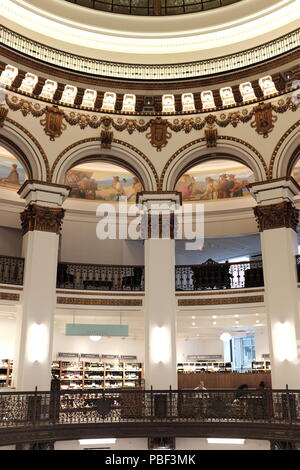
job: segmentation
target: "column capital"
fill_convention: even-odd
[[[19,196],[26,200],[27,205],[34,204],[39,206],[50,207],[61,207],[64,201],[67,197],[70,191],[70,186],[62,185],[51,183],[35,180],[26,180],[24,184],[20,188],[18,191]]]
[[[291,177],[285,177],[272,180],[253,183],[248,186],[250,192],[255,199],[259,205],[265,205],[276,204],[280,203],[284,201],[293,203],[293,197],[300,194],[300,187],[296,181]]]
[[[141,204],[146,205],[147,209],[151,209],[151,206],[155,206],[158,204],[169,204],[170,208],[176,206],[174,207],[178,209],[182,204],[182,193],[177,191],[144,191],[138,193],[136,199],[137,204]]]
[[[42,206],[35,204],[30,204],[21,214],[21,220],[22,232],[23,236],[29,231],[38,231],[54,233],[59,235],[60,233],[62,222],[64,216],[65,210],[61,208],[57,207],[48,207]]]
[[[275,204],[263,205],[259,205],[254,208],[254,212],[258,226],[260,232],[267,230],[279,228],[290,228],[297,232],[297,227],[299,219],[299,210],[295,208],[291,201],[284,201]]]

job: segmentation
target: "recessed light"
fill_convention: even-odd
[[[193,316],[192,315],[192,319],[195,319],[197,317]]]
[[[216,325],[217,322],[215,321],[214,320],[213,325]]]
[[[194,322],[192,322],[192,326],[195,326],[197,324]]]
[[[261,320],[256,320],[256,323],[259,323],[260,321]]]
[[[85,439],[79,440],[79,444],[81,445],[85,445],[102,444],[115,444],[116,442],[116,438],[103,438],[99,439]]]
[[[236,313],[235,318],[239,318],[239,315],[237,314]]]
[[[215,315],[213,315],[212,318],[215,319],[218,317]]]
[[[207,438],[207,442],[210,444],[225,444],[242,445],[245,443],[245,439],[239,439],[221,438]]]
[[[235,321],[235,324],[239,324],[239,321]]]

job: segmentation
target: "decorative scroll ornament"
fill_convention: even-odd
[[[157,119],[151,119],[150,122],[150,132],[146,134],[146,138],[150,140],[151,145],[157,149],[157,151],[161,151],[161,149],[167,145],[168,141],[171,137],[171,133],[169,132],[168,131],[168,121],[163,119],[159,117],[155,118]]]
[[[6,119],[8,113],[8,109],[6,108],[2,105],[0,105],[0,127],[3,127],[5,119]]]
[[[205,130],[205,135],[207,149],[208,148],[216,147],[217,145],[218,129],[212,126],[206,129]]]
[[[275,204],[256,206],[254,209],[254,212],[260,233],[265,230],[287,227],[285,228],[292,228],[296,233],[299,219],[299,210],[293,206],[292,202],[288,201],[284,201],[279,203]]]
[[[46,113],[45,118],[40,121],[43,127],[46,135],[50,136],[50,141],[54,141],[56,137],[60,137],[62,133],[66,128],[66,124],[62,122],[64,117],[64,112],[56,106],[50,106],[52,107],[46,106]]]
[[[111,149],[111,146],[113,138],[113,133],[111,125],[112,125],[112,119],[108,117],[105,117],[102,122],[103,127],[100,134],[101,148],[107,149]]]
[[[21,215],[22,234],[25,235],[29,231],[38,231],[49,232],[59,234],[61,229],[62,221],[64,216],[65,210],[61,208],[57,208],[41,206],[34,204],[27,207]]]
[[[274,123],[278,120],[278,117],[273,115],[273,109],[271,103],[265,104],[267,103],[262,103],[257,106],[253,108],[255,121],[251,123],[251,127],[255,129],[258,134],[263,135],[264,138],[267,138],[272,131],[274,127]]]

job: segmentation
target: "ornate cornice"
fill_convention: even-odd
[[[178,306],[190,306],[211,305],[220,305],[237,304],[256,303],[260,303],[264,302],[264,296],[247,296],[243,297],[232,297],[228,298],[198,299],[178,299]]]
[[[267,230],[286,227],[287,228],[292,228],[296,233],[299,219],[299,210],[295,208],[292,202],[288,201],[283,201],[277,204],[263,205],[259,205],[253,208],[254,212],[258,226],[260,232]]]
[[[39,231],[55,233],[59,235],[60,233],[62,221],[64,216],[65,210],[61,208],[57,208],[41,206],[34,204],[30,204],[24,211],[21,215],[22,234],[25,235],[29,231]]]
[[[84,298],[64,297],[57,297],[57,304],[83,305],[87,305],[120,306],[142,306],[143,304],[142,299],[90,299]]]

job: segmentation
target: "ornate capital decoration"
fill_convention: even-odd
[[[61,229],[62,221],[64,216],[65,210],[61,208],[57,208],[41,206],[34,204],[27,207],[21,215],[22,234],[25,235],[29,231],[34,231],[34,230],[59,234]]]
[[[150,122],[150,132],[146,134],[146,138],[150,140],[151,145],[156,148],[157,151],[161,151],[161,149],[167,145],[168,141],[171,137],[171,133],[169,132],[168,131],[168,121],[163,119],[159,117],[155,118],[157,119],[151,119]]]
[[[6,119],[8,113],[8,109],[3,106],[0,105],[0,127],[3,127],[4,123],[4,122]]]
[[[111,149],[111,145],[113,140],[113,132],[111,129],[112,119],[107,117],[103,119],[102,124],[103,128],[101,131],[100,136],[101,148],[110,149]]]
[[[278,120],[278,117],[273,115],[273,110],[272,103],[262,103],[257,106],[253,108],[254,114],[254,122],[251,123],[251,127],[255,129],[258,134],[263,135],[264,138],[267,138],[272,131],[274,127],[274,123]]]
[[[66,124],[62,122],[64,117],[64,112],[56,106],[46,106],[45,116],[40,122],[44,128],[46,135],[50,136],[50,141],[54,141],[56,137],[60,137],[62,133],[66,128]]]
[[[299,219],[299,210],[295,208],[292,202],[288,201],[284,201],[276,204],[264,205],[257,206],[254,208],[254,212],[258,226],[260,232],[266,230],[285,227],[290,228],[297,232],[297,227]]]

